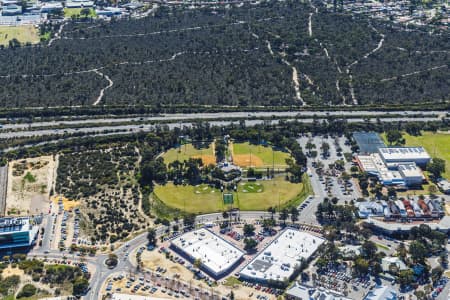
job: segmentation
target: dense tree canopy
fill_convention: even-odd
[[[6,62],[0,73],[0,96],[5,107],[72,105],[90,105],[97,101],[102,88],[108,87],[100,104],[198,105],[281,106],[297,106],[305,103],[315,105],[441,102],[448,99],[450,82],[448,70],[449,54],[447,50],[448,32],[429,34],[425,29],[408,31],[394,24],[370,20],[365,17],[332,12],[321,7],[317,12],[308,4],[293,1],[281,2],[269,1],[256,6],[247,4],[241,7],[189,9],[161,7],[154,16],[138,19],[126,19],[110,22],[89,20],[71,23],[64,28],[61,39],[54,41],[51,46],[41,45],[34,47],[13,47],[0,51],[0,60]],[[297,73],[300,96],[296,95],[293,67]],[[311,31],[308,25],[311,13]]]

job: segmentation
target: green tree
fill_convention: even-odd
[[[445,160],[438,158],[433,158],[427,165],[427,171],[431,173],[433,175],[434,179],[435,180],[441,177],[441,174],[445,172]]]
[[[365,241],[362,245],[361,247],[363,256],[368,259],[372,259],[375,255],[377,251],[377,248],[374,242],[370,241]]]
[[[36,294],[37,289],[34,285],[30,284],[25,284],[21,290],[18,294],[17,297],[18,299],[28,297],[30,297]]]
[[[441,277],[444,271],[444,270],[441,266],[437,266],[431,270],[431,278],[433,283],[439,280]]]
[[[81,8],[80,15],[86,18],[90,15],[91,11],[89,8],[83,8],[82,10]]]
[[[108,258],[105,263],[108,267],[112,268],[116,266],[118,262],[118,258],[116,254],[112,253],[111,252],[108,256]]]
[[[79,277],[74,281],[73,286],[73,295],[78,296],[85,294],[89,286],[89,282],[86,278],[82,277]]]
[[[367,274],[369,267],[369,263],[366,259],[362,258],[357,258],[355,261],[354,268],[355,272],[359,275],[362,276]]]
[[[417,262],[423,262],[428,252],[426,247],[419,241],[415,240],[417,241],[412,241],[409,247],[409,252],[411,256],[412,259]]]
[[[294,223],[298,220],[299,212],[297,208],[296,207],[292,207],[290,211],[291,217],[292,222]]]
[[[202,260],[200,258],[196,258],[193,264],[198,270],[200,268],[202,264]]]
[[[283,221],[284,224],[286,224],[286,220],[287,220],[289,214],[287,208],[283,208],[280,213],[279,218],[279,219]]]
[[[398,280],[401,286],[405,286],[409,285],[413,282],[414,278],[414,275],[413,270],[409,269],[405,270],[403,270],[398,273]]]
[[[386,138],[389,144],[392,145],[395,143],[396,144],[398,144],[401,139],[402,139],[402,135],[400,131],[396,130],[390,130],[386,132]]]
[[[251,224],[245,224],[243,228],[244,235],[249,236],[250,236],[254,235],[255,227]]]
[[[244,250],[248,251],[249,252],[253,251],[256,248],[257,244],[256,240],[255,240],[252,238],[245,238],[244,241],[245,247],[244,245]]]
[[[191,213],[192,214],[186,214],[183,219],[183,223],[185,227],[190,227],[194,226],[196,217],[196,215]]]
[[[156,231],[155,228],[149,228],[147,234],[147,238],[149,246],[150,245],[155,246],[157,241],[156,235]]]

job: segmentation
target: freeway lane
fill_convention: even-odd
[[[119,125],[115,126],[104,126],[80,128],[68,128],[63,130],[53,129],[14,131],[5,131],[0,133],[0,139],[34,137],[52,135],[59,135],[80,133],[91,134],[100,134],[106,132],[120,131],[135,132],[143,131],[147,132],[152,131],[155,127],[152,125]],[[394,118],[381,118],[380,122],[392,122],[433,121],[439,121],[440,117],[404,117],[400,118],[396,117]],[[186,126],[188,127],[192,126],[193,122],[176,122],[164,124],[162,126],[166,125],[171,129],[178,127],[178,128]],[[210,126],[225,126],[234,123],[238,123],[238,121],[209,121]],[[261,119],[256,119],[254,120],[244,120],[246,126],[252,126],[269,121]],[[351,123],[360,122],[365,122],[365,118],[351,118],[346,120]],[[311,123],[315,120],[310,118],[308,119],[301,119],[300,122]],[[278,124],[281,120],[269,120],[273,124]],[[282,121],[292,121],[295,119],[286,119]],[[376,121],[375,117],[371,119],[371,121]]]
[[[103,124],[113,123],[136,122],[178,121],[189,120],[221,120],[235,118],[267,118],[272,117],[277,118],[296,117],[305,118],[334,116],[337,117],[348,117],[363,116],[374,117],[379,116],[383,117],[391,115],[399,115],[407,117],[409,115],[420,115],[424,117],[432,117],[436,116],[441,117],[445,116],[447,112],[437,111],[427,111],[423,112],[413,111],[393,111],[389,112],[377,111],[291,111],[287,112],[234,112],[212,113],[167,114],[163,114],[156,116],[105,118],[91,118],[87,116],[80,116],[81,120],[68,120],[11,124],[3,124],[3,129],[24,129],[36,127],[49,127],[61,125],[80,125],[92,123]],[[1,120],[4,122],[7,120]]]
[[[7,184],[8,176],[8,165],[1,167],[0,168],[0,215],[5,215],[6,205]]]

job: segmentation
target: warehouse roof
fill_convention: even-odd
[[[189,256],[194,259],[200,259],[202,263],[207,269],[216,274],[219,274],[227,270],[243,257],[244,252],[210,231],[202,228],[194,231],[188,232],[172,240],[172,244]]]
[[[397,160],[409,160],[414,161],[418,159],[432,159],[423,147],[385,147],[383,148],[379,148],[378,150],[383,159],[388,161]]]
[[[291,229],[286,229],[282,234],[273,241],[257,256],[247,265],[241,270],[240,275],[246,278],[251,278],[255,280],[265,281],[270,280],[282,281],[292,275],[295,270],[295,267],[300,265],[303,259],[308,259],[324,241],[324,239],[302,231]]]

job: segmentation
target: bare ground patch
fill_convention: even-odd
[[[49,207],[49,195],[53,180],[54,174],[55,162],[52,156],[41,156],[43,157],[32,158],[14,161],[9,164],[8,175],[8,179],[6,210],[6,215],[17,215],[38,214],[47,211]]]

